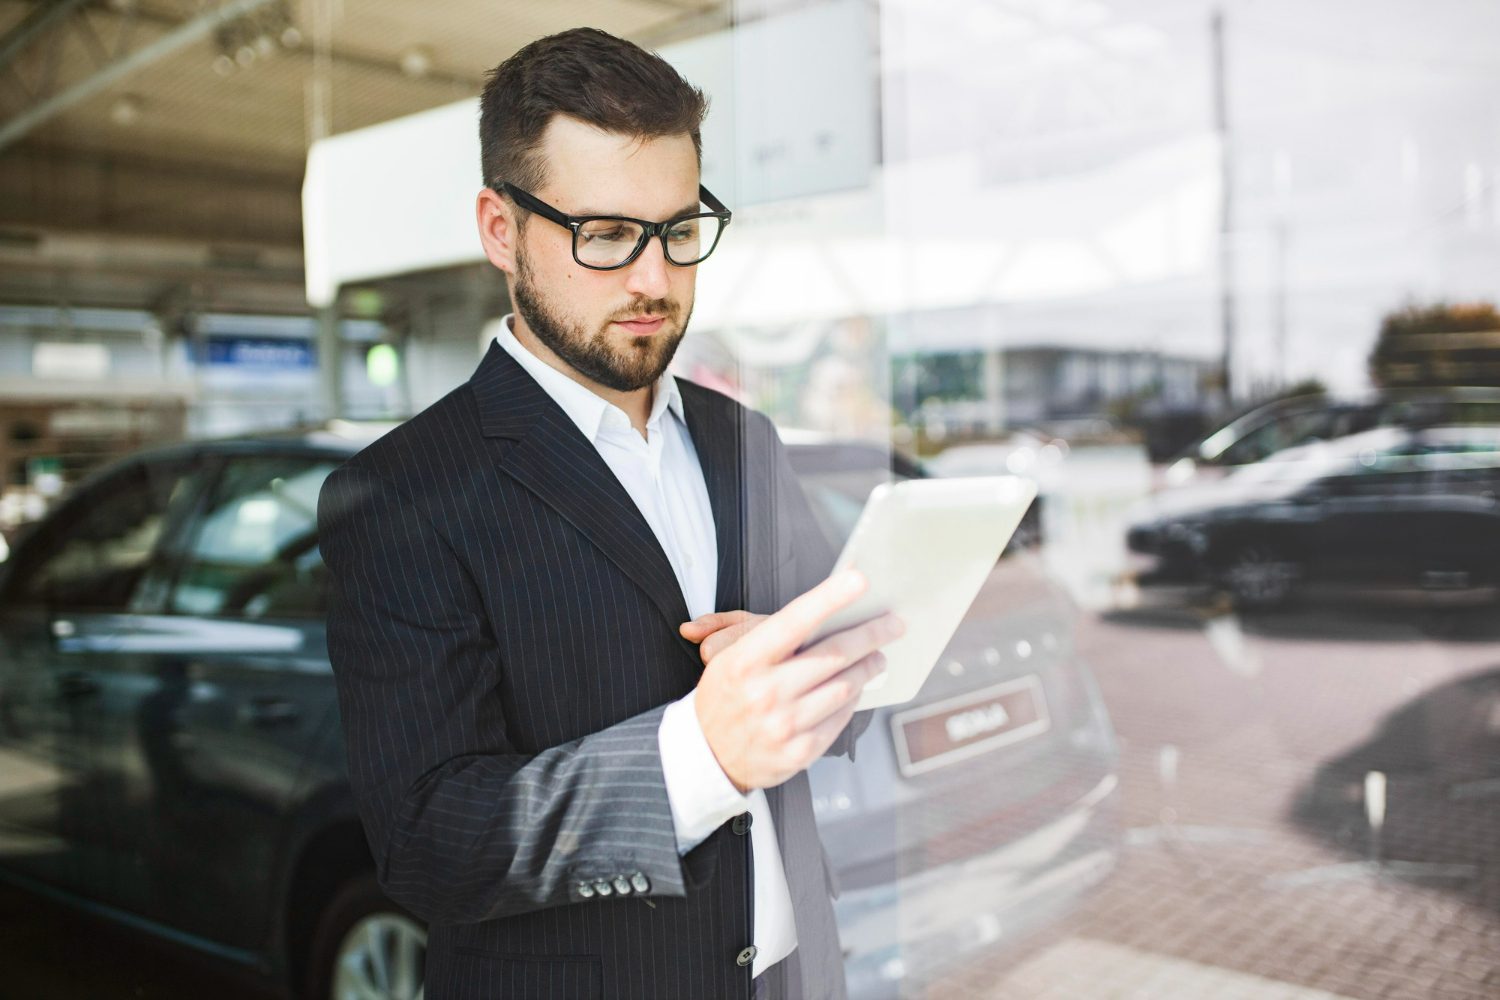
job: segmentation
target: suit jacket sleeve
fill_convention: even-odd
[[[774,466],[777,483],[777,497],[778,517],[782,530],[791,532],[793,551],[795,555],[795,596],[807,591],[828,577],[837,559],[833,546],[814,516],[807,496],[792,466],[779,436],[773,431],[773,445],[776,455]],[[854,713],[846,727],[824,752],[824,756],[848,756],[852,762],[855,758],[855,743],[873,719],[873,709]]]
[[[319,499],[320,547],[334,583],[327,642],[335,676],[353,792],[386,894],[428,922],[473,922],[585,901],[575,888],[580,880],[644,873],[652,893],[680,896],[695,884],[691,856],[679,857],[656,739],[664,705],[572,742],[527,754],[508,744],[493,691],[503,670],[494,633],[473,579],[442,530],[390,482],[351,461],[329,475]]]

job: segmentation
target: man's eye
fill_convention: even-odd
[[[668,239],[676,243],[682,243],[689,242],[697,238],[699,230],[699,222],[695,221],[685,222],[672,227],[668,232]]]
[[[591,229],[586,229],[581,232],[585,241],[589,243],[607,243],[623,241],[630,238],[624,227],[616,226],[607,228]]]

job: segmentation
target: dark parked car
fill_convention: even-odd
[[[328,580],[315,535],[315,504],[325,476],[373,436],[345,424],[341,430],[180,445],[137,455],[89,477],[54,512],[19,539],[0,579],[0,876],[241,964],[299,996],[413,997],[419,994],[426,931],[381,894],[349,791],[324,632]],[[1022,558],[1007,558],[918,700],[880,713],[861,743],[858,763],[827,759],[813,768],[816,807],[842,891],[837,903],[856,996],[890,995],[898,982],[1061,911],[1112,867],[1116,842],[1115,745],[1097,690],[1071,647],[1071,609]],[[871,486],[890,474],[885,452],[831,444],[797,446],[792,453],[826,529],[841,543]],[[919,939],[897,932],[924,925]]]
[[[1378,427],[1393,426],[1412,428],[1442,425],[1500,424],[1500,389],[1479,386],[1424,389],[1393,389],[1355,398],[1336,398],[1321,394],[1308,394],[1279,399],[1251,409],[1188,447],[1174,459],[1172,478],[1180,483],[1206,468],[1233,468],[1252,464],[1288,448],[1320,440],[1331,440]]]
[[[1282,451],[1215,482],[1163,491],[1127,532],[1127,546],[1145,559],[1139,579],[1143,583],[1199,582],[1224,588],[1243,604],[1267,606],[1282,603],[1302,586],[1482,592],[1500,582],[1500,424],[1426,428],[1382,427],[1329,442],[1317,442]]]

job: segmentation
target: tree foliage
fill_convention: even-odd
[[[1385,316],[1370,361],[1371,379],[1379,387],[1500,386],[1500,311],[1490,302],[1454,303],[1441,302],[1425,305],[1410,303]]]

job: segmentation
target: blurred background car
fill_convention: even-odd
[[[1426,427],[1386,426],[1331,440],[1299,445],[1238,469],[1221,480],[1163,491],[1147,503],[1127,532],[1127,545],[1137,556],[1138,583],[1200,583],[1224,589],[1241,605],[1266,607],[1284,603],[1299,589],[1334,588],[1341,590],[1489,593],[1500,580],[1500,425]]]
[[[21,534],[0,578],[0,877],[218,957],[298,997],[411,997],[419,990],[426,929],[381,894],[349,788],[324,629],[329,582],[316,537],[317,494],[330,471],[389,426],[342,423],[330,428],[177,445],[132,455],[92,474],[44,519]],[[1004,559],[917,700],[877,713],[855,762],[823,760],[812,771],[815,805],[832,861],[850,980],[857,997],[890,996],[903,980],[930,972],[966,951],[1010,941],[1066,910],[1113,867],[1118,834],[1114,736],[1094,682],[1072,648],[1072,609],[1023,558]],[[842,545],[871,487],[887,478],[921,475],[914,465],[877,448],[827,441],[791,445],[791,456],[830,540]]]
[[[1169,486],[1253,463],[1297,445],[1337,438],[1382,426],[1418,427],[1439,425],[1500,424],[1500,389],[1484,387],[1450,387],[1425,389],[1389,389],[1358,398],[1337,398],[1321,393],[1300,394],[1279,399],[1252,408],[1186,448],[1168,464],[1167,479]]]

